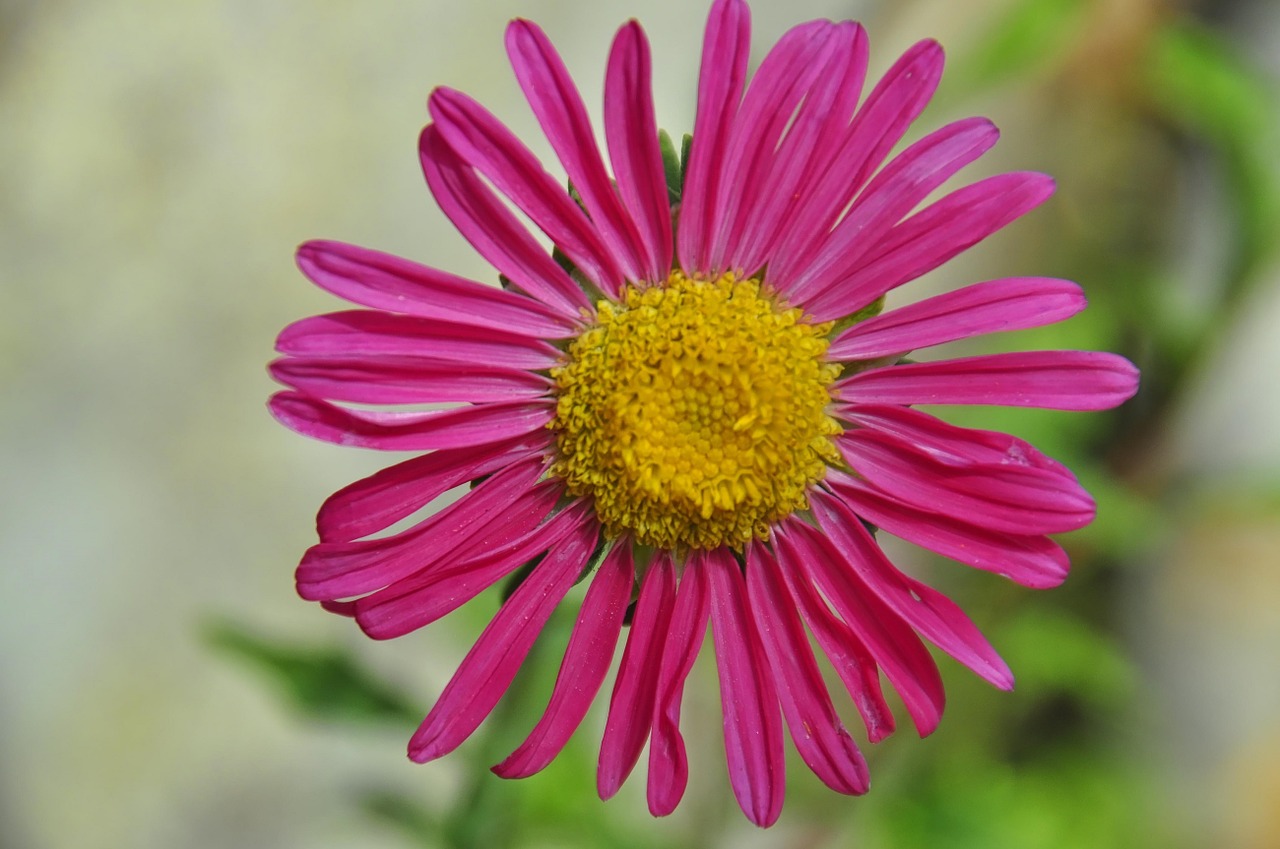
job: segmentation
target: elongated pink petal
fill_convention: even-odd
[[[530,490],[545,466],[540,457],[509,465],[425,520],[399,533],[380,538],[347,542],[323,542],[308,549],[296,571],[297,589],[302,597],[311,600],[347,598],[380,589],[413,574],[429,569],[449,555],[473,534],[493,521],[517,521],[527,512],[528,530],[537,525],[553,506],[559,490],[544,486],[540,492]]]
[[[615,680],[598,761],[597,788],[601,799],[609,799],[619,790],[638,760],[651,728],[662,656],[676,594],[675,570],[668,551],[658,550],[643,578],[629,635]]]
[[[334,401],[367,404],[407,404],[460,402],[481,403],[547,397],[553,385],[547,377],[523,370],[402,356],[378,356],[344,357],[327,355],[319,357],[288,357],[279,359],[269,364],[269,374],[279,382],[308,395]]]
[[[491,190],[443,141],[434,125],[428,125],[420,136],[419,157],[428,185],[440,207],[461,233],[484,258],[522,290],[558,312],[575,319],[590,308],[590,301],[569,275],[533,237]]]
[[[882,432],[927,453],[935,460],[944,464],[962,467],[980,464],[1026,466],[1055,473],[1074,484],[1077,478],[1064,466],[1025,441],[1001,432],[957,427],[917,409],[893,405],[865,404],[850,408],[842,413],[850,423]]]
[[[463,161],[475,168],[520,209],[560,248],[583,274],[605,293],[613,295],[620,291],[624,276],[603,241],[597,229],[561,186],[546,172],[533,154],[494,116],[463,93],[439,87],[429,98],[429,109],[441,136]]]
[[[927,454],[876,430],[856,429],[837,438],[839,448],[853,470],[893,498],[918,509],[940,513],[1006,533],[1035,534],[1065,532],[1083,527],[1094,519],[1095,503],[1075,481],[1053,472],[1026,466],[975,463],[963,466],[940,463]]]
[[[792,519],[784,522],[776,536],[789,564],[800,567],[803,573],[820,588],[840,617],[858,634],[899,694],[920,735],[925,737],[936,729],[945,704],[945,693],[937,667],[928,651],[910,627],[865,586],[858,575],[845,564],[842,556],[826,537],[803,522]]]
[[[651,58],[647,39],[638,23],[631,21],[619,30],[610,51],[605,86],[604,118],[607,141],[620,195],[635,221],[644,250],[640,270],[643,280],[662,281],[668,276],[672,264],[673,242],[671,214],[651,90]]]
[[[343,488],[327,498],[317,515],[316,524],[321,542],[330,543],[351,541],[382,530],[410,515],[453,487],[516,464],[526,457],[545,452],[550,444],[551,434],[536,433],[501,442],[466,448],[432,452],[389,467]]]
[[[926,40],[916,44],[903,55],[877,84],[849,126],[838,136],[843,143],[827,162],[817,163],[797,192],[802,201],[786,224],[786,230],[771,260],[771,277],[783,291],[799,269],[809,262],[818,243],[831,229],[854,196],[897,143],[931,98],[941,76],[943,64],[942,50],[936,42]]]
[[[626,278],[634,281],[645,278],[644,253],[637,228],[619,199],[603,161],[582,99],[560,57],[541,29],[527,20],[517,19],[508,26],[506,36],[507,51],[517,78],[542,128],[569,176],[601,238]]]
[[[855,324],[837,336],[828,350],[828,358],[836,360],[870,359],[900,355],[915,350],[988,333],[1037,327],[1057,322],[1076,314],[1086,306],[1084,294],[1077,284],[1065,280],[1032,277],[1000,279],[976,284],[920,301]]]
[[[787,271],[785,294],[792,303],[803,305],[839,281],[882,241],[889,231],[936,188],[995,144],[999,133],[991,122],[983,118],[970,118],[945,126],[915,143],[889,163],[854,201],[849,211],[822,241],[807,262]]]
[[[836,398],[849,403],[914,404],[958,404],[1020,406],[1076,411],[1096,411],[1116,407],[1137,393],[1139,372],[1127,359],[1111,353],[1082,351],[1035,351],[1007,353],[885,367],[859,373],[836,383]]]
[[[748,277],[755,276],[770,260],[779,241],[788,229],[787,224],[807,199],[800,187],[821,171],[825,177],[833,156],[842,141],[862,88],[867,67],[868,51],[865,30],[853,21],[836,24],[823,61],[815,57],[818,74],[817,82],[801,103],[793,124],[774,153],[766,177],[748,184],[760,186],[751,203],[743,205],[744,222],[726,249],[726,255],[733,258],[734,269]]]
[[[525,296],[487,286],[388,254],[338,242],[316,240],[303,244],[297,251],[297,265],[311,281],[322,288],[351,302],[376,309],[473,326],[483,327],[543,339],[561,339],[577,335],[578,323]]]
[[[456,559],[446,566],[415,575],[356,601],[356,620],[365,634],[375,639],[391,639],[424,627],[452,612],[500,580],[531,561],[564,538],[579,534],[597,535],[598,528],[584,503],[576,502],[538,527],[519,516],[500,518],[491,523],[494,533],[484,535],[484,550],[458,548]]]
[[[896,226],[880,241],[875,252],[865,255],[858,267],[850,269],[846,277],[827,288],[824,293],[805,303],[806,311],[818,321],[833,320],[849,315],[895,288],[936,268],[1038,206],[1051,196],[1054,188],[1052,179],[1043,174],[1023,172],[995,176],[959,189],[911,216]]]
[[[813,21],[791,28],[772,48],[753,76],[733,123],[726,145],[724,173],[736,175],[736,179],[721,179],[712,207],[708,260],[710,271],[717,273],[736,263],[737,256],[728,249],[740,241],[746,216],[757,207],[781,138],[801,101],[811,89],[827,63],[830,42],[836,26],[828,21]]]
[[[753,545],[747,555],[747,582],[750,604],[770,666],[775,672],[783,712],[793,741],[803,760],[825,784],[838,792],[852,795],[865,793],[870,785],[866,761],[835,711],[796,608],[796,603],[787,590],[776,560],[763,546]]]
[[[526,739],[510,756],[491,769],[494,773],[505,778],[527,777],[545,768],[563,748],[586,714],[609,669],[634,584],[634,565],[630,540],[623,539],[613,546],[592,578],[573,629],[548,705],[542,717]]]
[[[286,327],[277,338],[276,351],[293,356],[410,356],[532,370],[546,370],[557,364],[563,356],[555,347],[544,341],[490,328],[370,310],[352,310],[305,318]]]
[[[774,545],[781,568],[781,573],[805,621],[846,688],[864,722],[871,742],[878,742],[894,732],[896,723],[883,695],[878,665],[866,646],[849,625],[835,615],[812,582],[803,574],[799,565],[790,563],[791,551],[784,549],[775,541]]]
[[[841,500],[817,490],[811,497],[812,507],[820,525],[834,544],[834,549],[845,555],[847,564],[888,607],[925,637],[986,680],[1001,689],[1012,689],[1013,677],[1008,666],[962,610],[942,594],[902,573],[890,562],[853,512]]]
[[[450,752],[465,740],[487,716],[507,689],[553,610],[573,584],[594,547],[599,530],[593,523],[584,523],[554,547],[502,607],[474,645],[409,743],[409,757],[416,762],[427,762]]]
[[[727,549],[722,548],[709,551],[704,561],[710,587],[712,628],[720,683],[726,753],[731,784],[740,807],[752,822],[763,827],[773,824],[780,813],[785,792],[785,768],[778,696],[770,667],[748,605],[747,590],[741,569]]]
[[[709,614],[707,578],[703,552],[692,552],[689,557],[679,584],[668,630],[664,641],[658,674],[647,778],[647,798],[650,811],[654,816],[667,816],[677,806],[687,786],[688,772],[687,754],[679,725],[684,684],[704,640]]]
[[[296,432],[325,442],[383,450],[421,451],[467,447],[491,443],[531,433],[545,426],[555,415],[554,403],[545,401],[520,401],[461,407],[433,412],[354,412],[297,392],[279,392],[269,400],[269,410],[278,421]]]
[[[750,10],[742,0],[715,0],[710,11],[704,38],[692,148],[686,173],[677,233],[677,252],[682,269],[688,273],[705,275],[709,270],[709,253],[715,201],[721,180],[725,178],[725,156],[733,120],[737,112],[747,71],[750,43]]]
[[[963,522],[957,519],[904,505],[868,484],[833,471],[827,475],[826,484],[860,516],[887,532],[959,562],[997,574],[1033,589],[1052,588],[1062,583],[1068,573],[1069,561],[1062,548],[1046,536],[1006,534]]]

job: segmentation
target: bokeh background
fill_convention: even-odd
[[[535,779],[503,783],[485,769],[525,735],[545,697],[571,616],[553,618],[548,643],[490,723],[452,758],[422,767],[407,763],[403,744],[497,603],[491,593],[428,631],[380,645],[292,594],[291,570],[312,537],[311,514],[327,493],[388,463],[390,458],[306,441],[273,424],[264,409],[273,336],[289,320],[340,307],[293,270],[292,248],[311,236],[347,239],[488,280],[491,275],[434,207],[419,175],[414,147],[432,85],[465,88],[547,154],[500,51],[503,23],[517,14],[540,21],[567,58],[590,104],[598,104],[608,42],[622,20],[640,17],[653,41],[659,123],[678,135],[691,127],[704,6],[669,0],[306,3],[295,0],[0,0],[0,846],[20,849],[483,846],[774,847],[1212,847],[1272,849],[1280,845],[1280,368],[1280,182],[1280,3],[1154,0],[796,0],[755,3],[755,60],[789,25],[811,17],[860,18],[869,28],[876,71],[919,37],[939,38],[950,62],[939,96],[909,138],[965,114],[987,114],[1004,130],[1003,143],[965,176],[1022,168],[1054,172],[1061,188],[1052,202],[901,295],[1019,273],[1074,277],[1088,289],[1092,309],[1059,327],[983,342],[981,347],[1095,347],[1123,351],[1145,370],[1142,394],[1110,415],[952,410],[952,420],[1023,434],[1077,468],[1101,504],[1098,522],[1066,540],[1077,566],[1063,589],[1037,594],[900,549],[897,561],[941,586],[969,610],[1020,675],[1013,694],[997,693],[944,659],[950,703],[940,731],[923,742],[906,729],[870,750],[874,789],[861,800],[832,795],[794,762],[783,819],[768,833],[747,825],[726,789],[709,644],[685,696],[692,765],[691,789],[676,815],[656,822],[644,811],[642,767],[615,801],[596,800],[592,771],[603,718],[597,710],[557,764]]]

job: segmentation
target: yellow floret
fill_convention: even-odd
[[[664,287],[629,288],[620,302],[599,303],[597,323],[571,342],[567,364],[551,372],[559,390],[556,420],[558,455],[551,472],[564,480],[571,495],[591,497],[608,534],[631,533],[639,544],[663,548],[743,547],[751,538],[764,538],[770,524],[807,507],[806,489],[824,476],[826,464],[840,461],[830,437],[842,428],[827,412],[830,387],[839,367],[824,361],[830,324],[805,324],[800,310],[783,307],[755,281],[725,275],[713,281],[697,281],[674,271]]]

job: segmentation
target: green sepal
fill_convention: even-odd
[[[680,201],[682,194],[682,167],[680,157],[675,148],[673,140],[665,130],[659,130],[658,136],[664,171],[669,203],[672,206],[676,206]]]

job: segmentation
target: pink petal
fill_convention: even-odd
[[[550,486],[534,492],[534,484],[544,467],[543,459],[534,457],[502,469],[451,504],[410,528],[387,537],[347,542],[323,542],[308,549],[296,571],[297,592],[307,600],[328,600],[350,597],[377,590],[409,576],[432,568],[478,531],[495,522],[490,534],[508,522],[524,522],[531,531],[550,511],[559,493]]]
[[[679,584],[668,630],[663,645],[658,675],[649,759],[647,794],[649,809],[654,816],[666,816],[676,808],[687,786],[688,774],[687,754],[679,726],[683,688],[704,639],[709,615],[707,579],[702,551],[690,554]]]
[[[594,523],[585,523],[551,549],[547,555],[502,607],[477,641],[409,743],[409,758],[421,764],[451,752],[468,737],[491,711],[508,687],[553,610],[576,580],[595,544],[599,529]]]
[[[1069,561],[1062,548],[1045,536],[1031,536],[999,533],[986,528],[965,523],[955,518],[913,508],[902,504],[864,482],[830,471],[825,483],[860,516],[883,530],[949,558],[982,570],[992,572],[1033,589],[1052,588],[1062,583],[1068,573]]]
[[[877,246],[876,251],[863,257],[861,265],[804,306],[816,321],[835,320],[851,314],[889,291],[934,269],[1041,204],[1053,193],[1053,179],[1038,173],[1015,173],[996,176],[959,189],[927,207],[894,227]]]
[[[724,721],[724,736],[730,781],[739,804],[749,820],[761,827],[772,825],[780,814],[785,792],[785,767],[778,697],[769,663],[748,606],[747,591],[740,567],[726,548],[709,551],[704,562],[711,590],[711,615]]]
[[[1076,478],[1066,467],[1041,452],[1029,443],[1005,433],[957,427],[919,410],[902,406],[866,404],[855,406],[841,413],[850,423],[879,431],[925,452],[940,463],[961,467],[982,464],[1025,466],[1052,472],[1075,484]]]
[[[546,339],[562,339],[577,335],[578,323],[525,296],[487,286],[387,254],[333,241],[311,241],[302,245],[297,251],[297,263],[305,275],[318,286],[354,303],[381,310]]]
[[[620,194],[635,221],[644,251],[640,270],[643,280],[660,281],[668,276],[672,262],[673,243],[671,214],[651,90],[651,61],[648,43],[639,24],[633,21],[619,29],[610,53],[606,77],[604,112],[606,136]]]
[[[807,262],[786,271],[785,292],[790,302],[802,305],[845,277],[868,253],[872,253],[894,226],[932,192],[963,167],[975,160],[995,144],[999,133],[991,122],[983,118],[971,118],[956,122],[932,133],[912,145],[888,164],[856,199],[848,212],[822,241]]]
[[[527,777],[545,768],[563,748],[586,714],[609,669],[634,584],[634,567],[631,544],[626,540],[617,542],[607,555],[590,583],[568,644],[546,711],[524,742],[492,771],[503,778]]]
[[[310,317],[296,322],[285,328],[277,338],[276,350],[283,354],[298,356],[366,355],[373,356],[411,356],[532,370],[546,370],[557,364],[563,356],[558,349],[544,341],[494,329],[370,310],[354,310]]]
[[[735,263],[739,257],[728,249],[740,243],[746,216],[764,199],[761,194],[782,136],[800,103],[813,87],[829,58],[829,45],[836,26],[828,21],[811,21],[788,30],[770,51],[754,75],[734,120],[727,143],[723,170],[736,178],[721,180],[712,208],[708,257],[711,270],[716,273]]]
[[[839,676],[863,719],[871,742],[878,742],[895,731],[895,720],[884,698],[880,681],[879,667],[864,643],[844,621],[835,616],[812,582],[802,574],[799,566],[789,561],[790,552],[775,544],[782,575],[805,621]]]
[[[686,173],[677,233],[677,251],[682,269],[688,273],[705,275],[709,270],[709,251],[714,204],[724,172],[724,161],[733,120],[738,108],[747,71],[750,43],[750,10],[742,0],[715,0],[710,11],[704,39],[692,148]]]
[[[547,450],[551,436],[544,432],[482,446],[433,452],[404,461],[351,484],[330,496],[321,507],[316,522],[320,540],[325,543],[346,542],[380,531],[420,509],[433,499],[456,486],[515,464],[520,460]]]
[[[615,680],[598,761],[597,788],[601,799],[609,799],[619,790],[638,760],[651,728],[662,656],[676,594],[674,567],[668,551],[660,550],[655,553],[643,580],[629,635]]]
[[[522,290],[558,312],[575,319],[591,308],[590,301],[569,275],[531,235],[494,193],[443,141],[434,125],[428,125],[420,135],[419,158],[429,187],[438,204],[459,231],[486,260]]]
[[[485,365],[467,364],[404,356],[343,356],[326,355],[318,357],[288,357],[279,359],[269,364],[269,374],[279,382],[308,395],[338,402],[387,405],[463,402],[478,403],[533,399],[547,396],[553,385],[548,377],[522,370]]]
[[[622,273],[595,226],[558,183],[546,172],[533,154],[496,118],[472,99],[457,91],[441,88],[432,93],[428,105],[439,133],[460,158],[478,171],[519,208],[556,244],[586,277],[607,294],[617,295],[623,283]]]
[[[788,224],[771,261],[770,276],[783,291],[799,269],[810,261],[819,242],[831,229],[854,196],[901,138],[932,96],[942,73],[943,53],[935,41],[922,41],[910,48],[879,81],[849,126],[839,134],[843,144],[831,157],[814,168],[796,193],[802,200]]]
[[[746,218],[725,253],[733,259],[734,268],[746,276],[755,276],[771,258],[779,240],[789,228],[788,223],[807,199],[803,189],[820,172],[824,181],[836,150],[842,142],[864,82],[868,56],[866,32],[853,21],[836,24],[823,61],[814,61],[818,71],[817,82],[801,104],[792,125],[772,158],[767,177],[749,184],[747,188],[759,185],[752,202],[742,206]]]
[[[835,711],[796,608],[796,603],[787,590],[777,562],[763,545],[752,545],[747,555],[747,584],[752,613],[757,625],[769,664],[776,674],[783,712],[794,743],[803,760],[825,784],[838,792],[854,795],[867,792],[869,776],[865,760]]]
[[[525,435],[543,428],[556,415],[553,401],[520,401],[468,406],[432,412],[393,412],[351,411],[300,393],[287,391],[275,394],[269,401],[269,410],[276,419],[294,431],[319,440],[337,444],[383,450],[422,451],[476,446]]]
[[[910,351],[983,334],[1042,326],[1068,318],[1084,308],[1086,303],[1082,290],[1070,281],[1047,278],[1008,278],[980,283],[923,300],[857,323],[837,336],[826,355],[833,360],[871,359],[904,354]]]
[[[858,574],[848,567],[840,553],[826,537],[805,523],[792,519],[783,523],[775,537],[787,562],[800,568],[804,576],[817,585],[840,617],[849,625],[871,652],[901,697],[921,736],[933,733],[940,719],[945,702],[945,694],[937,667],[929,653],[910,627],[865,586]]]
[[[860,372],[835,384],[837,399],[848,403],[915,404],[978,404],[1033,407],[1077,411],[1109,410],[1132,397],[1138,389],[1138,371],[1127,359],[1111,353],[1080,351],[1034,351],[997,354],[930,362],[891,366]]]
[[[843,553],[849,566],[888,607],[925,637],[983,678],[1001,689],[1012,689],[1013,677],[1008,666],[963,611],[948,598],[929,587],[904,575],[891,563],[865,529],[860,520],[839,498],[818,491],[810,498],[813,510],[823,530],[834,544],[834,549]]]
[[[590,518],[590,509],[584,502],[575,502],[536,529],[521,517],[503,517],[491,523],[492,534],[482,527],[483,551],[475,545],[459,548],[446,567],[427,570],[356,601],[356,621],[365,634],[375,639],[392,639],[424,627],[449,614],[565,538],[583,534],[596,535],[599,527]]]
[[[594,133],[579,93],[561,59],[543,32],[532,22],[517,19],[508,26],[506,40],[508,54],[520,85],[541,126],[567,172],[570,182],[579,194],[590,218],[626,278],[634,281],[646,278],[643,247],[636,226],[620,202],[597,146]]]
[[[868,429],[858,429],[844,433],[837,441],[841,452],[856,473],[893,498],[912,507],[955,517],[970,524],[1012,534],[1039,534],[1065,532],[1082,528],[1094,519],[1095,503],[1077,483],[1056,473],[1021,465],[973,464],[962,466],[944,464],[884,433]]]

